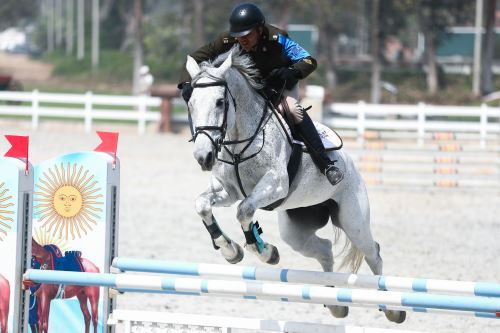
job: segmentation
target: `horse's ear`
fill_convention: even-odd
[[[186,68],[192,79],[193,78],[201,71],[199,70],[201,70],[197,62],[192,57],[188,55],[187,57]]]
[[[232,66],[232,50],[228,55],[224,62],[220,65],[217,71],[220,75],[221,76],[223,76],[228,69]]]

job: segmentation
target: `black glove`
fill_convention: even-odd
[[[300,73],[297,69],[283,67],[275,69],[268,75],[267,80],[267,84],[273,88],[279,91],[284,87],[288,90],[292,89],[297,83],[299,78]]]
[[[182,89],[181,94],[186,103],[188,103],[188,102],[191,97],[193,90],[193,88],[190,82],[186,82],[182,84]]]

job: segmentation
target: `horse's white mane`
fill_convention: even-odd
[[[205,61],[200,64],[201,71],[193,79],[193,83],[202,77],[209,77],[214,78],[206,70],[209,68],[213,68],[218,67],[225,61],[229,54],[232,54],[232,67],[236,69],[247,81],[253,88],[257,90],[262,89],[264,85],[261,82],[261,78],[259,70],[255,66],[255,64],[251,58],[248,54],[242,54],[241,50],[238,45],[234,45],[232,49],[227,52],[220,55],[212,61]]]

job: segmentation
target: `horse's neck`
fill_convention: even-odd
[[[235,126],[227,135],[233,140],[239,140],[246,139],[254,135],[257,130],[266,107],[265,102],[260,95],[256,92],[245,82],[240,81],[234,84],[235,88],[232,92],[236,102],[235,121]]]

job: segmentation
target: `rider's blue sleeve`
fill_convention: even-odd
[[[297,43],[291,39],[281,34],[278,34],[278,42],[283,46],[283,50],[286,56],[294,63],[296,63],[307,57],[308,57],[312,56],[308,52]]]

